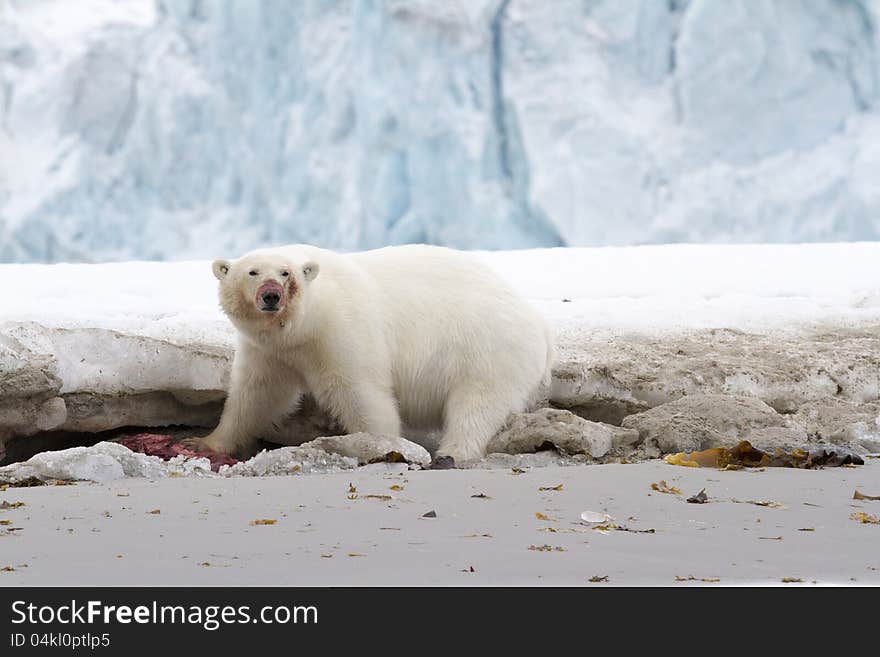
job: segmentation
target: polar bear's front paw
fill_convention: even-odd
[[[443,459],[447,459],[454,464],[447,467],[460,467],[464,464],[472,463],[481,459],[485,456],[485,450],[475,445],[462,444],[445,445],[441,442],[434,456],[434,462]]]
[[[216,453],[226,453],[223,449],[208,437],[204,438],[200,437],[189,437],[181,440],[179,444],[194,452],[199,453],[211,452]]]

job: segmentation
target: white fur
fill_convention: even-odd
[[[487,444],[512,412],[522,411],[542,383],[549,383],[553,341],[546,321],[493,271],[464,253],[425,245],[401,246],[343,255],[304,244],[255,251],[232,263],[216,261],[213,270],[221,282],[221,303],[240,333],[229,393],[219,427],[205,440],[207,448],[228,452],[245,446],[288,412],[306,390],[351,433],[361,431],[399,435],[403,424],[416,430],[443,429],[437,455],[448,455],[461,462],[483,457]],[[255,310],[252,299],[259,283],[266,280],[291,281],[279,277],[286,270],[296,286],[282,312],[268,315]]]

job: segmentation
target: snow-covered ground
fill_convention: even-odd
[[[500,273],[559,326],[641,330],[719,328],[750,330],[791,327],[825,321],[858,323],[880,319],[880,242],[784,245],[680,245],[473,252]],[[99,264],[0,265],[0,321],[35,322],[52,327],[135,330],[155,338],[204,338],[228,345],[231,329],[218,307],[216,282],[208,260],[185,262],[134,262]]]
[[[880,462],[871,459],[862,467],[811,471],[771,468],[761,471],[722,471],[671,466],[659,460],[642,464],[539,468],[518,475],[509,469],[405,472],[358,471],[303,477],[126,479],[103,484],[12,488],[0,493],[0,501],[24,505],[0,511],[10,525],[0,526],[0,585],[374,585],[563,585],[586,586],[642,585],[685,586],[782,585],[783,579],[796,580],[787,586],[880,584],[879,526],[851,518],[855,514],[880,515],[880,502],[852,499],[854,491],[880,496]],[[580,522],[583,511],[607,513],[623,531]],[[684,500],[705,488],[709,503],[691,505]],[[682,492],[663,494],[650,487],[661,480]]]
[[[715,246],[692,245],[561,249],[477,253],[550,318],[558,331],[558,349],[550,401],[589,419],[619,424],[627,416],[695,394],[747,395],[761,400],[798,430],[785,440],[830,439],[841,431],[870,450],[880,437],[874,405],[880,397],[880,243]],[[225,391],[234,338],[233,330],[220,311],[208,261],[171,263],[0,265],[0,439],[52,430],[91,432],[126,426],[214,425]]]

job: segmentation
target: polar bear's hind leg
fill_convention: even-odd
[[[341,423],[349,433],[364,432],[397,436],[401,435],[401,421],[397,403],[392,392],[378,385],[367,382],[351,385],[341,385],[335,388],[329,396],[329,410]]]
[[[522,400],[514,397],[509,390],[486,390],[485,386],[461,386],[449,394],[445,407],[444,428],[436,456],[438,460],[444,456],[451,457],[458,464],[479,459],[485,456],[487,447],[491,439],[501,428],[511,413],[522,410]]]

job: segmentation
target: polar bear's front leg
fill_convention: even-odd
[[[211,434],[194,445],[214,452],[233,453],[251,446],[260,435],[276,421],[291,413],[303,392],[303,384],[299,376],[283,364],[272,360],[255,348],[242,345],[236,352],[230,382],[230,386],[219,424]]]

